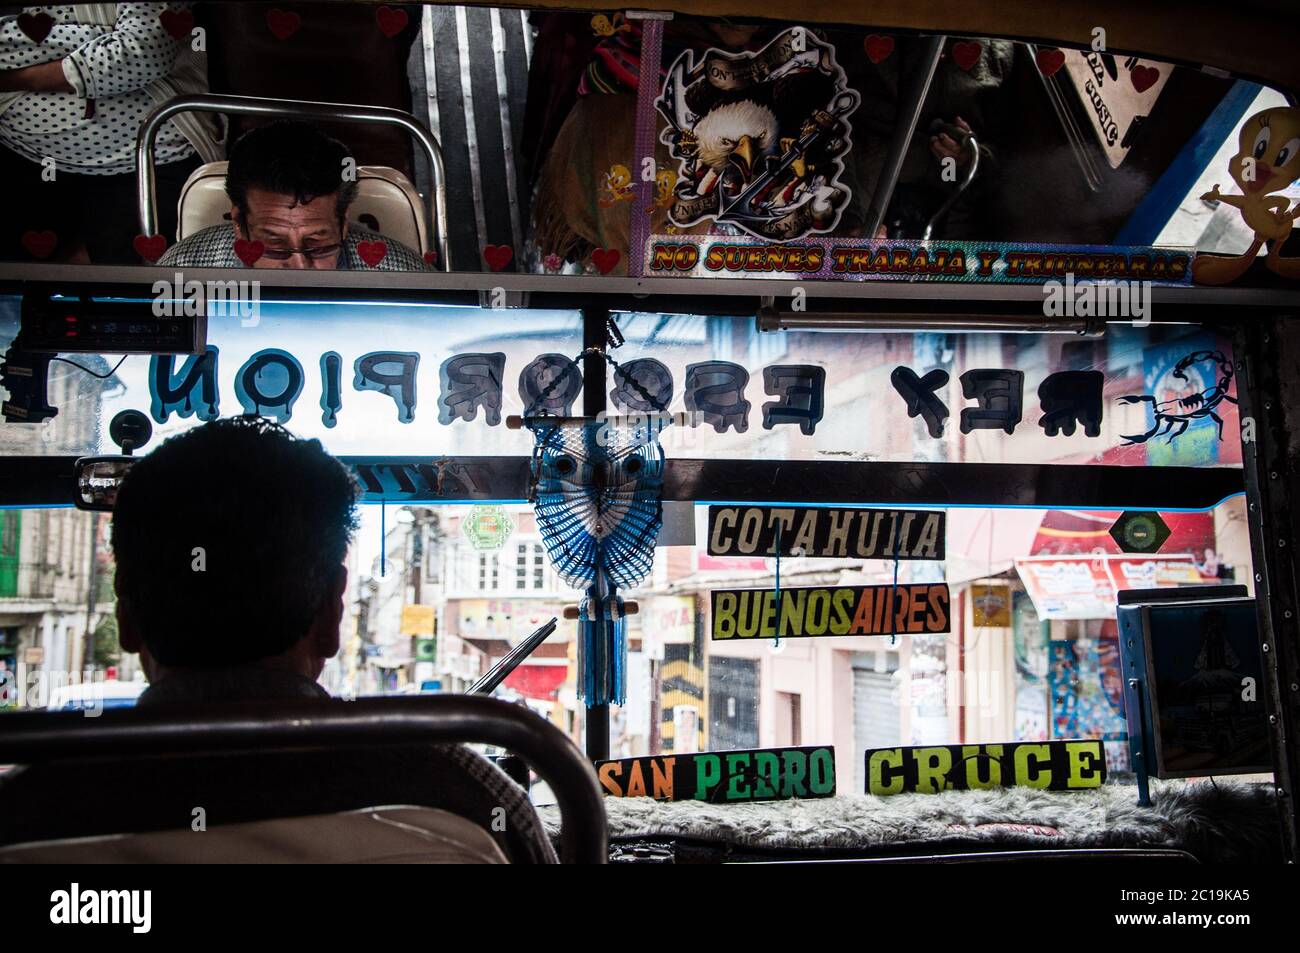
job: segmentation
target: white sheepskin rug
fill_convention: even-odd
[[[935,848],[990,849],[1138,847],[1183,849],[1205,862],[1254,863],[1280,860],[1280,830],[1271,786],[1234,781],[1152,782],[1152,808],[1138,808],[1136,786],[1111,783],[1098,790],[1074,792],[1044,791],[1025,787],[880,797],[851,793],[823,799],[725,805],[690,801],[661,803],[648,798],[605,798],[611,845],[688,844],[699,859],[721,859],[771,851],[915,853]],[[552,806],[538,808],[553,840],[559,835],[558,810]]]

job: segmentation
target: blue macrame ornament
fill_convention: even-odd
[[[577,659],[579,697],[588,704],[625,704],[627,644],[624,605],[616,590],[638,584],[650,571],[662,518],[661,491],[665,457],[658,439],[658,421],[652,416],[638,418],[553,422],[544,417],[527,418],[536,439],[533,468],[535,514],[541,535],[557,574],[571,587],[587,590],[579,608]]]

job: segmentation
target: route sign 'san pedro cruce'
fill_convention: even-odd
[[[1101,787],[1106,777],[1105,749],[1101,740],[1091,740],[884,748],[865,751],[866,793],[876,795],[908,793],[936,793],[947,790],[985,789],[1018,785],[1051,790],[1077,790]]]
[[[726,751],[636,758],[599,762],[595,768],[604,793],[620,797],[648,796],[660,800],[699,800],[717,803],[782,800],[793,798],[825,798],[835,795],[836,786],[833,748],[828,745],[771,749]]]
[[[928,583],[870,586],[849,586],[785,589],[715,590],[711,594],[712,640],[875,635],[934,634],[950,632],[950,591],[945,583]]]

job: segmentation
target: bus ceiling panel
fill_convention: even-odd
[[[1040,465],[918,462],[914,463],[668,459],[663,488],[664,501],[826,504],[1020,507],[1107,510],[1205,510],[1244,490],[1242,470],[1229,467],[1148,467],[1050,464]],[[344,456],[340,459],[355,473],[366,503],[405,505],[420,503],[521,502],[529,496],[531,459],[527,457],[448,457]],[[74,457],[5,457],[0,459],[0,507],[70,506],[74,497]]]
[[[1171,61],[1206,65],[1267,81],[1282,88],[1300,89],[1300,59],[1293,54],[1300,41],[1300,27],[1291,0],[1247,0],[1229,5],[1218,0],[1185,0],[1177,4],[1136,4],[1128,0],[1017,0],[1011,2],[955,4],[944,0],[920,0],[902,5],[891,0],[861,0],[847,5],[839,0],[807,0],[797,8],[800,20],[821,25],[854,25],[903,31],[940,32],[958,36],[996,36],[1090,47],[1099,26],[1105,28],[1107,47],[1114,52],[1138,53]],[[688,15],[701,18],[743,21],[790,19],[791,7],[769,0],[647,0],[637,8],[661,16]],[[513,6],[535,9],[609,11],[602,0],[523,0]]]

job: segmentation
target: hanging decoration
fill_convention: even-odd
[[[523,421],[535,435],[532,494],[538,526],[556,572],[567,585],[587,591],[579,606],[577,661],[579,697],[589,705],[625,703],[627,647],[625,605],[617,590],[638,584],[650,570],[662,518],[661,491],[665,457],[657,435],[662,421],[653,414],[597,419],[567,417],[537,412],[569,375],[561,371],[532,400]]]

